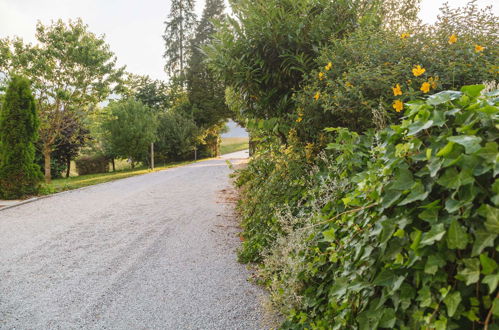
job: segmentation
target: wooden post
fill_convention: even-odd
[[[151,143],[151,168],[153,171],[155,166],[154,161],[154,143]]]

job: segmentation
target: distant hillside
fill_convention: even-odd
[[[248,137],[248,134],[246,130],[238,125],[238,124],[231,120],[226,124],[229,128],[229,132],[226,133],[222,135],[222,138],[226,138],[243,137]]]

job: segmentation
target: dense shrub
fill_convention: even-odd
[[[476,84],[496,79],[498,74],[497,60],[499,53],[499,25],[496,17],[488,11],[481,11],[472,3],[465,7],[455,11],[445,7],[436,25],[417,25],[409,30],[374,29],[370,26],[358,29],[350,34],[348,38],[334,39],[322,49],[317,59],[317,69],[312,71],[303,87],[295,96],[297,106],[294,119],[298,121],[297,125],[299,136],[305,140],[314,140],[322,129],[329,126],[343,126],[359,132],[376,126],[377,122],[382,121],[381,125],[398,120],[400,114],[394,111],[388,111],[397,100],[404,102],[414,98],[449,89],[456,89],[464,85]],[[412,69],[419,65],[423,70],[415,76]]]
[[[294,182],[301,181],[306,187],[301,199],[286,199],[292,206],[272,205],[275,200],[282,203],[284,199],[274,199],[258,207],[272,210],[267,218],[275,222],[266,228],[273,232],[274,241],[267,250],[261,273],[262,279],[271,290],[275,302],[290,319],[283,328],[359,328],[364,329],[387,328],[470,328],[495,322],[499,316],[497,238],[499,234],[499,183],[497,179],[499,168],[498,137],[499,91],[490,92],[484,97],[479,96],[483,86],[466,86],[461,92],[445,91],[409,105],[402,122],[377,134],[358,135],[345,129],[335,129],[337,140],[329,145],[330,152],[317,161],[314,171],[295,171],[295,178],[287,182],[289,189],[294,189]],[[250,237],[257,236],[248,229],[244,232]],[[251,224],[261,235],[262,229]]]
[[[109,170],[109,162],[110,162],[109,158],[103,155],[90,155],[88,156],[83,156],[75,160],[76,168],[79,175],[94,174],[101,173],[107,173]]]
[[[34,163],[35,159],[35,149],[34,144],[38,136],[38,128],[39,124],[38,117],[35,105],[35,101],[30,88],[30,83],[27,79],[20,77],[13,77],[9,84],[1,107],[0,116],[0,198],[5,198],[9,199],[18,198],[28,195],[36,194],[39,188],[39,183],[42,177],[39,166]]]

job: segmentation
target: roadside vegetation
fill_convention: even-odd
[[[205,48],[211,66],[227,84],[226,99],[230,109],[246,123],[257,150],[246,168],[238,172],[237,182],[242,192],[239,208],[243,220],[242,245],[238,256],[243,263],[257,263],[259,282],[270,290],[273,306],[283,317],[282,329],[488,329],[497,328],[499,320],[499,269],[498,265],[499,205],[499,158],[498,147],[499,129],[498,53],[499,20],[490,9],[479,9],[474,0],[463,8],[454,9],[444,6],[436,23],[427,26],[417,19],[419,1],[377,1],[283,0],[259,1],[242,0],[233,3],[234,18],[223,21],[214,42]]]

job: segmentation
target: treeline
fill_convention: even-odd
[[[77,172],[84,174],[107,171],[110,163],[115,168],[115,159],[126,159],[134,167],[138,164],[150,166],[153,149],[156,164],[218,155],[220,146],[220,135],[225,128],[225,123],[230,114],[224,101],[226,88],[213,75],[204,62],[205,56],[201,48],[210,41],[216,29],[212,21],[223,18],[225,8],[222,0],[208,0],[200,20],[195,18],[193,1],[179,0],[172,2],[170,15],[165,23],[165,69],[169,76],[168,82],[126,72],[125,67],[117,67],[116,58],[102,36],[94,35],[80,19],[66,22],[59,20],[47,25],[37,24],[36,33],[37,45],[28,44],[19,37],[0,39],[0,103],[3,115],[3,127],[14,127],[22,124],[9,115],[20,104],[4,101],[12,87],[6,88],[18,77],[33,96],[36,121],[40,125],[32,125],[34,161],[44,172],[45,181],[49,183],[53,177],[70,176],[72,160],[76,160]],[[32,148],[31,144],[17,148],[6,138],[0,141],[6,151],[16,149],[21,158]],[[23,167],[22,163],[14,162],[12,157],[6,155],[0,158],[0,165],[4,168]],[[16,186],[16,176],[14,172],[0,178],[8,186]],[[26,194],[5,191],[0,192],[0,197],[18,198]],[[35,194],[39,185],[36,179],[25,192]],[[26,87],[24,78],[28,79],[30,85]],[[1,130],[0,134],[11,134]],[[39,171],[36,165],[32,171]]]
[[[313,0],[242,0],[232,2],[233,16],[222,22],[213,42],[205,48],[210,66],[227,83],[226,102],[245,124],[256,145],[256,153],[246,169],[240,171],[237,180],[242,192],[239,209],[243,218],[243,245],[238,255],[241,261],[259,263],[259,279],[270,291],[273,304],[283,317],[282,329],[367,329],[386,328],[409,329],[465,329],[498,327],[499,311],[497,238],[499,234],[498,146],[499,104],[497,85],[499,20],[489,9],[479,9],[475,0],[463,8],[451,9],[445,4],[435,25],[424,24],[418,19],[419,1]]]

